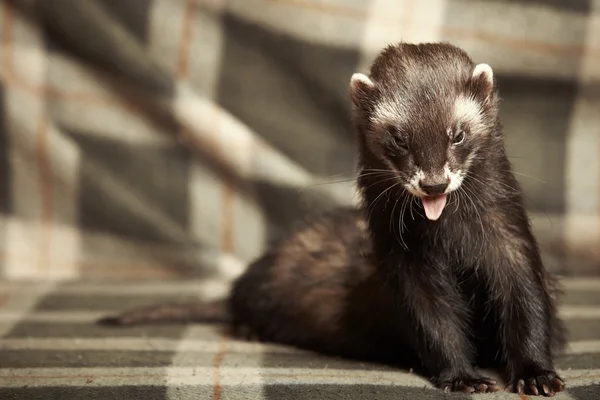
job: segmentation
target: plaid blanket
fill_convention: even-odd
[[[529,209],[548,269],[570,277],[598,274],[600,261],[600,0],[0,0],[0,342],[0,398],[209,398],[220,399],[275,398],[408,398],[442,396],[417,377],[375,366],[352,363],[274,347],[233,342],[221,336],[217,327],[150,327],[113,330],[96,326],[91,321],[104,312],[166,299],[183,292],[207,298],[222,296],[233,278],[274,239],[307,213],[354,202],[355,141],[349,118],[348,83],[352,72],[364,71],[383,45],[400,40],[414,42],[446,40],[465,48],[476,62],[490,63],[499,81],[509,154],[527,196]],[[596,280],[575,281],[565,304],[574,348],[559,363],[572,390],[561,398],[598,399],[598,300]]]
[[[491,64],[500,83],[509,154],[525,190],[531,215],[549,267],[564,274],[597,273],[600,262],[600,28],[599,0],[149,0],[0,0],[0,277],[7,279],[150,279],[200,277],[226,281],[241,271],[266,245],[307,212],[354,202],[355,142],[349,115],[348,82],[353,71],[365,72],[374,56],[389,42],[447,40],[466,49],[476,61]]]
[[[0,318],[0,399],[83,399],[205,399],[272,400],[286,399],[403,400],[426,399],[525,399],[529,397],[505,393],[486,395],[444,394],[419,375],[376,364],[354,362],[320,355],[288,347],[231,340],[220,326],[190,325],[153,325],[123,328],[95,325],[98,318],[121,311],[125,308],[175,300],[185,301],[194,298],[204,284],[199,280],[136,283],[108,283],[92,282],[29,284],[7,283],[0,285],[3,294]],[[571,279],[564,281],[566,292],[559,309],[568,324],[570,344],[567,354],[557,360],[557,365],[568,386],[568,391],[559,393],[555,399],[593,400],[600,397],[600,279]]]

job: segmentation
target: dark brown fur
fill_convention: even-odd
[[[509,390],[549,396],[565,387],[553,368],[553,356],[564,344],[563,327],[556,310],[554,281],[544,268],[522,201],[521,191],[505,153],[496,88],[484,80],[471,80],[474,64],[463,51],[446,43],[414,45],[402,44],[386,48],[372,66],[370,77],[375,87],[357,85],[353,90],[354,118],[359,138],[359,185],[365,205],[360,210],[342,209],[310,220],[256,260],[236,282],[222,315],[235,329],[265,341],[281,343],[343,356],[422,367],[436,386],[451,391],[498,391],[496,383],[475,371],[474,365],[499,368],[505,375]],[[459,189],[449,195],[449,203],[437,222],[424,219],[421,203],[400,184],[407,180],[415,165],[432,172],[446,161],[454,168],[464,167],[469,170]],[[467,92],[483,106],[485,123],[460,146],[450,152],[444,131],[452,121],[452,100]],[[382,102],[401,101],[407,114],[391,125],[372,119],[374,108]],[[122,324],[143,322],[152,310],[132,311],[110,320]],[[214,308],[197,309],[183,318],[204,321],[216,316]],[[390,145],[390,135],[398,135],[409,144],[408,150]],[[168,315],[154,312],[152,320],[169,320]],[[464,163],[473,155],[469,168]]]

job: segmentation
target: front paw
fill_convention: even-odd
[[[493,392],[499,391],[501,389],[494,380],[485,377],[477,376],[461,376],[449,380],[437,381],[436,386],[446,392],[482,393]]]
[[[550,397],[559,392],[565,389],[565,384],[561,378],[553,371],[545,371],[545,372],[531,376],[523,375],[509,383],[506,388],[507,391],[520,394],[535,395],[542,395]]]

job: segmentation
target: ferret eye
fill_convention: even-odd
[[[459,130],[454,136],[452,141],[453,145],[457,145],[462,143],[463,142],[465,138],[465,134],[463,130]]]
[[[408,151],[408,146],[401,136],[397,128],[393,126],[389,126],[391,127],[388,127],[388,133],[391,137],[391,141],[394,147],[403,151]]]
[[[407,150],[408,152],[408,145],[400,138],[396,136],[393,136],[392,139],[393,144],[396,148],[406,152]]]

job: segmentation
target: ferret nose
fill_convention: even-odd
[[[439,195],[444,193],[448,186],[449,182],[447,183],[426,184],[425,182],[421,181],[420,180],[419,186],[420,184],[420,187],[426,194],[431,196],[435,195]]]

